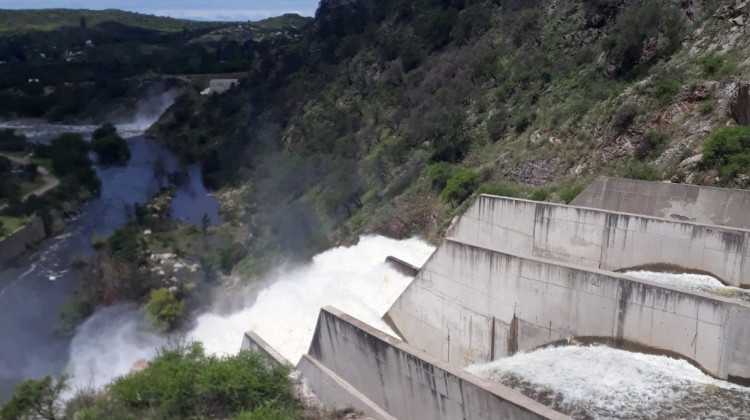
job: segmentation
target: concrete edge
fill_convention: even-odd
[[[280,365],[285,366],[294,366],[289,361],[259,336],[255,332],[249,331],[244,334],[242,346],[242,349],[254,351],[264,354]]]
[[[402,274],[409,277],[414,277],[419,273],[420,268],[413,265],[405,261],[393,256],[389,256],[385,258],[385,262]]]
[[[668,181],[650,181],[634,179],[617,177],[603,176],[597,176],[589,185],[589,186],[593,185],[596,181],[600,179],[607,180],[622,180],[639,183],[655,183],[669,185],[673,185],[697,189],[727,190],[733,191],[744,192],[750,195],[750,190],[744,190],[740,189],[711,186],[698,185],[681,183],[675,183]],[[588,185],[584,190],[588,188]]]
[[[325,405],[327,409],[343,409],[351,407],[361,411],[365,415],[378,420],[397,420],[355,388],[318,361],[306,354],[301,359],[296,368],[308,382],[313,392]],[[335,391],[330,390],[335,387]]]
[[[667,290],[708,300],[721,302],[725,304],[750,309],[750,303],[742,301],[730,299],[722,296],[670,285],[641,279],[616,272],[592,267],[583,266],[530,256],[524,256],[507,252],[496,251],[473,243],[452,238],[446,238],[444,242],[449,242],[466,246],[480,251],[503,255],[533,262],[563,267],[569,269],[605,276],[618,280],[626,281],[631,283],[642,284],[649,286]]]
[[[321,310],[348,323],[354,327],[361,330],[374,338],[394,347],[403,352],[437,367],[447,373],[472,384],[508,402],[545,418],[556,420],[570,419],[570,417],[540,403],[535,400],[499,383],[483,379],[462,369],[444,362],[422,351],[415,348],[403,341],[397,339],[331,306],[324,306]]]
[[[498,200],[499,199],[509,201],[563,208],[567,208],[590,211],[600,213],[619,215],[635,218],[639,218],[676,224],[690,225],[704,228],[708,228],[719,231],[723,231],[728,233],[739,232],[750,234],[750,229],[736,228],[718,225],[707,224],[688,221],[682,221],[671,219],[641,214],[612,211],[594,207],[587,207],[541,201],[537,201],[508,197],[485,194],[480,194],[479,197],[472,206],[476,205],[481,197]],[[465,215],[461,217],[467,217]]]

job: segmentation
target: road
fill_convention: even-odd
[[[22,198],[23,202],[32,195],[40,196],[59,185],[60,181],[45,168],[41,166],[38,166],[37,171],[44,181],[44,185],[24,195]],[[10,160],[15,163],[23,165],[30,163],[29,159],[25,157],[21,158],[12,156],[1,152],[0,155]],[[5,205],[0,205],[0,211],[7,206]]]

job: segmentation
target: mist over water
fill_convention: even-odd
[[[311,263],[301,266],[280,268],[263,280],[264,287],[234,288],[218,298],[212,309],[195,320],[194,328],[185,334],[186,338],[202,342],[208,352],[215,354],[234,354],[239,351],[244,332],[253,330],[294,364],[306,353],[312,337],[320,308],[330,304],[386,332],[391,332],[381,318],[411,281],[384,262],[387,256],[392,255],[416,265],[422,265],[435,249],[419,239],[396,240],[375,236],[364,236],[356,246],[335,248],[315,256]],[[118,376],[127,374],[137,360],[152,358],[159,347],[167,344],[170,338],[151,333],[138,310],[133,305],[100,310],[81,327],[71,344],[70,359],[66,372],[72,375],[74,386],[81,388],[99,388]]]
[[[547,348],[520,354],[484,365],[472,366],[466,369],[479,376],[502,383],[575,418],[614,419],[642,419],[745,418],[750,406],[750,389],[715,379],[706,375],[688,362],[671,358],[624,351],[601,346]]]
[[[117,128],[119,134],[124,138],[140,136],[144,134],[176,100],[176,92],[168,91],[151,95],[147,98],[139,102],[131,114],[111,121]],[[48,139],[63,133],[75,133],[85,135],[89,135],[99,127],[95,125],[73,125],[50,123],[34,120],[18,120],[16,121],[0,121],[0,129],[12,129],[30,139]]]

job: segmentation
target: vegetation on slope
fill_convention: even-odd
[[[144,93],[143,79],[166,75],[183,75],[248,71],[252,66],[258,53],[279,40],[296,35],[308,19],[292,15],[254,23],[203,23],[150,16],[113,10],[88,11],[50,9],[44,10],[0,11],[0,22],[15,22],[7,25],[0,24],[0,42],[0,117],[12,118],[25,117],[43,118],[55,121],[75,121],[83,119],[104,119],[106,112],[125,99]],[[166,89],[173,87],[180,79],[167,79]]]
[[[189,160],[201,160],[206,178],[214,187],[242,188],[243,202],[235,202],[230,221],[245,228],[253,240],[237,268],[243,270],[278,254],[307,254],[328,245],[352,240],[361,232],[377,232],[397,237],[419,234],[436,238],[472,195],[482,192],[568,202],[598,173],[657,180],[686,174],[677,164],[699,151],[701,130],[722,123],[716,97],[738,71],[734,55],[708,51],[694,34],[700,33],[708,39],[728,33],[723,2],[611,1],[420,0],[414,1],[322,1],[315,19],[299,39],[276,45],[257,57],[256,64],[238,88],[216,97],[184,96],[152,132]]]

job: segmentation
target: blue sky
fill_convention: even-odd
[[[308,16],[313,16],[319,0],[215,0],[211,1],[203,0],[0,0],[0,9],[56,8],[95,9],[114,8],[143,13],[182,18],[205,20],[255,20],[290,12]]]

